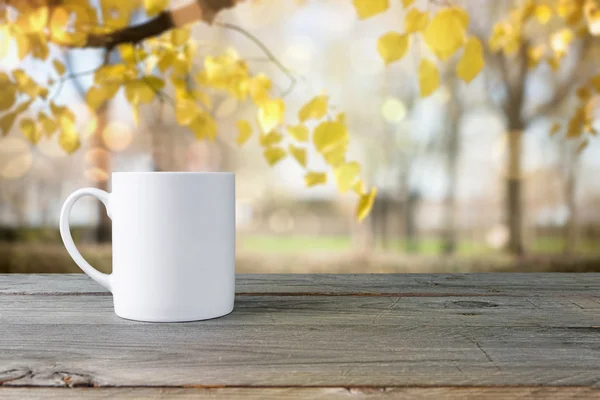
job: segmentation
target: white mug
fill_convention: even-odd
[[[177,322],[210,319],[228,314],[233,310],[235,287],[235,177],[233,173],[161,172],[118,172],[112,174],[112,194],[93,188],[79,189],[69,196],[63,205],[60,218],[60,233],[67,250],[78,266],[93,279],[113,293],[115,313],[122,318],[154,322]],[[112,274],[101,273],[86,262],[74,245],[69,228],[69,217],[74,203],[87,194],[103,202],[112,221],[113,259]]]

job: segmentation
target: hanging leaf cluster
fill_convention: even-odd
[[[486,44],[491,52],[503,54],[509,61],[524,56],[529,69],[534,69],[545,63],[554,71],[558,71],[564,58],[577,39],[591,41],[593,36],[600,36],[600,3],[596,0],[525,0],[516,3],[508,12],[506,17],[496,22]],[[403,31],[392,31],[384,34],[377,40],[377,49],[386,66],[404,58],[417,34],[438,61],[426,57],[420,60],[418,68],[418,80],[421,97],[433,94],[440,85],[440,76],[436,62],[445,62],[458,53],[455,68],[456,75],[466,83],[471,82],[484,69],[483,45],[479,39],[468,34],[469,16],[465,9],[453,2],[429,2],[428,10],[437,10],[432,13],[417,8],[412,0],[400,0],[405,10]],[[600,78],[594,77],[585,85],[578,89],[577,94],[580,103],[571,117],[565,129],[565,138],[579,140],[578,150],[583,150],[587,145],[587,136],[597,134],[593,127],[592,109],[595,104],[593,96],[599,92]],[[367,19],[387,11],[394,0],[352,0],[359,19]],[[550,134],[555,134],[561,130],[560,124],[554,124]]]
[[[341,193],[353,190],[358,196],[356,216],[359,221],[367,216],[372,206],[376,192],[374,188],[367,192],[360,177],[360,164],[347,159],[349,136],[345,118],[341,114],[334,120],[324,119],[330,113],[328,96],[315,96],[299,110],[296,124],[285,124],[286,102],[271,93],[272,83],[267,75],[251,73],[246,62],[232,50],[217,54],[203,54],[198,58],[198,43],[192,38],[189,26],[170,30],[137,43],[125,43],[106,50],[118,52],[119,61],[99,67],[93,73],[93,83],[85,94],[85,102],[92,115],[121,93],[131,107],[134,122],[139,123],[139,108],[158,100],[172,103],[176,121],[190,130],[197,139],[214,141],[218,134],[218,126],[214,118],[213,99],[225,97],[255,108],[257,129],[248,121],[237,121],[238,136],[236,142],[241,146],[256,136],[268,164],[273,167],[289,155],[305,170],[305,182],[307,187],[325,184],[331,174]],[[15,43],[20,60],[31,58],[51,63],[53,68],[44,81],[37,82],[21,68],[8,73],[0,73],[0,128],[4,136],[16,125],[29,142],[36,145],[42,138],[57,135],[60,146],[70,154],[81,146],[76,117],[71,108],[56,104],[53,99],[70,77],[60,59],[49,59],[52,47],[86,47],[98,35],[107,35],[129,26],[133,12],[143,11],[149,18],[162,13],[169,4],[169,0],[118,1],[114,0],[49,2],[42,0],[34,4],[29,2],[10,2],[0,12],[1,34],[5,43]],[[322,172],[307,169],[310,148],[326,161],[328,168]],[[32,104],[39,111],[35,117],[31,116]],[[9,45],[2,45],[0,52],[6,52]]]
[[[289,156],[295,160],[305,171],[304,180],[307,187],[327,184],[329,171],[313,171],[307,167],[309,150],[311,146],[326,163],[340,192],[344,193],[352,190],[359,198],[356,210],[356,217],[359,221],[365,218],[371,210],[376,192],[375,187],[366,192],[360,174],[360,165],[355,161],[347,160],[347,151],[349,144],[349,135],[344,114],[339,114],[334,120],[326,118],[330,112],[328,96],[324,95],[317,95],[301,107],[297,114],[298,121],[294,125],[284,124],[285,103],[280,99],[270,99],[268,93],[261,92],[260,101],[256,102],[257,108],[257,131],[255,135],[267,162],[272,166]],[[254,135],[250,121],[242,120],[237,122],[238,132],[237,143],[242,146]],[[270,88],[271,84],[266,77],[259,77],[263,83],[262,88]],[[310,129],[309,124],[315,127]]]
[[[418,68],[418,80],[421,97],[427,97],[434,93],[440,85],[440,74],[437,64],[438,60],[444,62],[462,50],[456,68],[456,75],[468,84],[481,72],[484,66],[483,49],[478,38],[468,35],[467,30],[469,22],[469,16],[463,8],[456,6],[441,7],[436,13],[430,15],[429,11],[423,11],[414,6],[414,0],[402,0],[402,4],[405,9],[404,31],[391,31],[381,35],[377,41],[377,51],[386,65],[391,64],[404,58],[416,36],[420,36],[435,58],[421,58]],[[359,19],[367,19],[386,11],[390,5],[390,0],[352,0]]]
[[[508,58],[517,56],[520,49],[526,48],[527,66],[532,70],[546,64],[554,71],[559,71],[562,61],[577,39],[589,41],[600,33],[600,8],[596,0],[556,0],[554,1],[525,1],[509,13],[506,19],[497,22],[494,26],[489,42],[490,49],[495,52],[501,52]],[[593,122],[594,96],[600,92],[600,76],[593,77],[576,91],[578,104],[565,127],[558,123],[552,125],[549,135],[555,135],[562,131],[567,139],[577,141],[577,151],[581,152],[588,146],[588,137],[597,135]],[[542,31],[543,35],[527,35],[532,27]]]
[[[577,94],[578,104],[565,127],[562,127],[560,123],[554,123],[551,128],[550,135],[553,136],[563,131],[565,139],[577,142],[576,148],[577,152],[581,152],[588,146],[590,137],[594,136],[598,136],[598,130],[594,125],[595,116],[594,111],[598,106],[596,96],[600,96],[600,75],[595,75],[586,84],[577,90]]]

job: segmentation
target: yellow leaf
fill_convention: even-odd
[[[194,101],[188,100],[181,100],[176,103],[175,112],[175,116],[178,123],[182,125],[188,125],[197,115],[201,111]]]
[[[164,73],[167,69],[171,67],[176,58],[176,54],[172,52],[165,52],[159,57],[157,65],[160,71]]]
[[[95,14],[85,8],[84,2],[65,2],[64,6],[53,7],[49,25],[51,41],[61,45],[80,46],[84,45],[86,40],[89,27],[97,25],[97,21],[94,21]]]
[[[306,151],[304,148],[294,146],[294,145],[290,144],[288,150],[289,152],[293,157],[302,167],[306,167],[307,160],[307,156]]]
[[[529,46],[527,50],[528,69],[529,68],[535,68],[539,63],[539,62],[543,56],[545,51],[545,46],[543,45],[538,45],[536,46]]]
[[[44,87],[40,87],[39,90],[39,96],[44,100],[46,100],[48,93],[48,89]]]
[[[54,102],[50,102],[50,108],[54,116],[57,120],[61,121],[61,127],[62,125],[63,121],[70,122],[74,129],[75,116],[72,111],[65,106],[57,106]]]
[[[600,75],[596,75],[590,79],[590,82],[592,86],[596,92],[600,92]]]
[[[323,172],[314,172],[310,171],[306,173],[304,178],[306,187],[310,187],[318,185],[325,184],[327,181],[327,173]]]
[[[94,83],[98,85],[117,84],[121,84],[128,76],[129,72],[127,66],[123,64],[115,64],[113,65],[106,65],[101,67],[95,72],[94,77]]]
[[[158,77],[152,76],[148,76],[137,80],[129,82],[125,85],[125,95],[128,101],[132,104],[146,104],[152,102],[157,94],[164,86],[164,81]]]
[[[406,8],[410,7],[414,2],[414,0],[402,0],[403,7]]]
[[[576,153],[579,154],[583,152],[587,147],[589,145],[589,141],[586,139],[578,145],[576,149]]]
[[[315,148],[324,158],[328,164],[335,166],[344,161],[345,154],[348,144],[349,136],[345,125],[338,121],[324,121],[315,128],[313,136],[313,141]]]
[[[301,108],[298,113],[299,121],[303,122],[309,119],[319,119],[326,115],[327,111],[328,101],[328,96],[324,95],[320,95],[314,97]]]
[[[569,121],[567,128],[567,131],[565,137],[568,139],[576,138],[580,137],[583,133],[583,126],[585,118],[585,111],[583,107],[579,107],[575,112],[573,116]]]
[[[76,132],[72,130],[63,130],[59,136],[59,144],[63,150],[70,154],[76,151],[80,146],[80,139]]]
[[[39,122],[42,129],[46,135],[47,137],[51,137],[58,128],[58,126],[56,122],[48,117],[44,112],[39,112],[37,118]]]
[[[187,42],[190,37],[191,32],[189,28],[179,28],[171,31],[171,43],[175,46],[180,46]]]
[[[33,144],[36,144],[40,140],[41,136],[41,132],[38,128],[36,124],[31,118],[25,118],[20,121],[20,128],[25,138]]]
[[[193,132],[197,139],[203,139],[207,138],[211,141],[215,140],[217,132],[217,128],[216,124],[214,120],[208,113],[204,112],[199,112],[196,116],[191,122],[188,126]]]
[[[558,123],[554,123],[551,128],[550,131],[550,136],[554,136],[557,132],[558,133],[561,128],[560,124]]]
[[[130,104],[131,108],[131,113],[133,122],[135,127],[139,126],[140,118],[138,105]]]
[[[479,40],[472,36],[467,42],[462,55],[458,63],[457,62],[456,72],[457,76],[468,83],[480,73],[484,66],[483,49]]]
[[[556,72],[560,67],[560,58],[557,57],[553,55],[547,59],[547,61],[552,70]]]
[[[427,45],[434,53],[439,58],[444,61],[446,60],[465,44],[466,36],[466,27],[464,15],[458,8],[445,8],[438,12],[433,18],[425,30],[423,36]]]
[[[567,28],[564,28],[555,33],[551,35],[550,39],[550,43],[551,47],[554,52],[556,57],[561,58],[565,55],[568,48],[574,37],[573,31]]]
[[[533,13],[535,17],[541,24],[545,24],[549,21],[552,16],[553,12],[551,7],[549,5],[545,4],[539,4],[541,5],[536,5],[534,9],[533,8]]]
[[[420,97],[426,97],[430,95],[439,87],[440,83],[440,79],[438,70],[435,64],[429,60],[425,59],[422,59],[419,65],[418,71],[418,75],[420,91]]]
[[[0,130],[2,131],[2,135],[5,136],[9,133],[15,120],[17,116],[17,112],[11,112],[4,115],[0,118]]]
[[[16,96],[17,88],[15,84],[11,82],[10,78],[6,73],[0,72],[0,111],[6,110],[13,106],[16,100]]]
[[[286,153],[284,149],[280,147],[269,147],[264,150],[264,156],[270,166],[272,166],[276,164],[286,156]]]
[[[409,44],[407,35],[402,34],[395,32],[389,32],[379,37],[377,44],[377,49],[381,57],[387,65],[402,58],[406,54]]]
[[[263,102],[260,106],[258,112],[258,121],[261,128],[264,132],[268,132],[277,127],[284,120],[285,106],[283,100],[279,99],[274,99]]]
[[[589,88],[585,87],[582,87],[578,89],[577,88],[576,95],[580,101],[584,102],[590,99],[592,94]]]
[[[464,27],[465,31],[468,27],[469,23],[469,15],[465,9],[461,7],[455,7],[451,8],[451,10],[454,14],[456,18],[458,18],[461,24]]]
[[[35,58],[42,60],[46,60],[49,55],[49,48],[47,42],[46,36],[41,33],[32,33],[28,35],[30,45],[30,54]]]
[[[118,47],[119,53],[124,63],[132,64],[136,63],[136,60],[135,49],[133,45],[129,43],[125,43],[127,44],[123,44]]]
[[[255,104],[260,106],[264,102],[268,99],[268,94],[272,86],[272,82],[268,77],[263,74],[260,74],[250,79],[249,84],[249,92],[251,97]]]
[[[118,84],[109,84],[104,86],[99,87],[95,86],[91,87],[86,94],[85,99],[88,105],[92,110],[96,110],[101,107],[104,103],[110,99],[115,95],[119,88]]]
[[[365,194],[361,195],[356,209],[356,217],[359,222],[368,216],[372,208],[377,191],[376,188],[372,188],[370,192]]]
[[[62,75],[65,73],[66,69],[64,64],[60,61],[55,59],[54,61],[53,59],[53,64],[54,68],[58,74],[58,75]]]
[[[210,109],[212,106],[212,101],[209,95],[206,93],[197,88],[194,88],[190,93],[191,96],[195,99],[199,101],[208,108]]]
[[[144,0],[143,4],[147,15],[150,17],[154,16],[160,13],[165,10],[168,6],[169,4],[169,0]]]
[[[307,127],[303,125],[298,125],[294,126],[287,126],[287,129],[292,138],[300,142],[304,142],[308,140],[309,132]]]
[[[23,34],[15,35],[18,52],[18,54],[19,60],[23,60],[29,53],[32,49],[32,46],[31,46],[27,35]]]
[[[351,189],[359,177],[360,171],[360,165],[356,162],[349,162],[338,165],[333,171],[334,177],[335,177],[338,188],[341,193],[344,193]]]
[[[28,75],[21,69],[13,70],[13,75],[15,79],[20,90],[25,93],[32,98],[34,98],[43,94],[45,88],[43,89]]]
[[[261,146],[267,147],[276,144],[280,143],[283,138],[282,134],[279,133],[275,131],[270,132],[266,134],[262,133],[261,134],[259,139]]]
[[[27,32],[41,32],[46,26],[48,18],[48,8],[44,6],[40,6],[32,10],[28,11],[27,17],[28,23]]]
[[[252,130],[250,125],[248,121],[244,120],[237,121],[238,136],[236,140],[236,143],[241,146],[242,145],[250,138],[252,134]]]
[[[405,22],[404,29],[406,34],[414,33],[422,31],[426,28],[429,18],[428,13],[425,11],[422,12],[415,8],[412,8],[406,13],[405,18]]]
[[[357,13],[359,19],[366,19],[383,12],[389,8],[389,0],[352,0]]]
[[[360,195],[364,194],[364,186],[363,182],[359,179],[353,184],[352,189],[356,194],[360,196]]]

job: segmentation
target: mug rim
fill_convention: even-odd
[[[235,172],[213,172],[191,171],[117,171],[112,173],[112,175],[235,175]]]

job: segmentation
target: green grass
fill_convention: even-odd
[[[345,236],[281,236],[253,235],[239,237],[239,244],[241,249],[251,251],[273,253],[301,253],[305,251],[318,252],[341,252],[351,250],[353,245],[349,237]],[[533,243],[528,244],[527,248],[529,253],[538,254],[562,254],[564,247],[564,242],[561,238],[551,237],[540,237]],[[456,255],[467,256],[491,255],[499,252],[488,247],[484,243],[466,240],[462,240],[458,244]],[[441,254],[442,240],[435,238],[422,238],[414,248],[413,254],[430,255]],[[600,243],[589,240],[585,241],[581,240],[575,253],[584,255],[596,254],[600,253]],[[400,239],[389,240],[387,250],[405,252],[407,248],[405,241]]]

